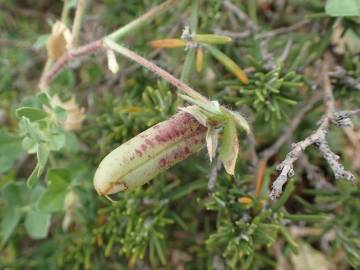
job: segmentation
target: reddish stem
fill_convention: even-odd
[[[93,53],[101,48],[103,48],[103,42],[101,39],[92,42],[86,45],[80,47],[74,50],[64,53],[58,60],[51,68],[51,69],[44,74],[40,80],[40,81],[39,85],[40,89],[45,89],[56,76],[65,66],[66,64],[75,59],[91,53]]]

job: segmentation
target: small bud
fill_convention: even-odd
[[[247,205],[251,203],[252,203],[252,198],[247,196],[242,196],[244,197],[240,197],[238,200],[239,203]]]
[[[161,39],[159,40],[154,40],[149,42],[149,45],[154,48],[173,48],[184,47],[188,44],[187,43],[185,40],[179,39]]]
[[[196,69],[198,73],[199,71],[199,74],[202,70],[203,64],[203,51],[202,47],[198,47],[197,51],[196,62]]]
[[[204,145],[207,128],[199,123],[195,118],[188,113],[182,111],[178,113],[171,118],[156,125],[146,130],[114,150],[103,159],[95,173],[94,184],[96,191],[101,195],[109,195],[124,190],[132,190],[148,182],[160,173],[173,166],[177,163],[187,158],[194,153],[198,152]]]
[[[107,55],[108,67],[110,71],[114,74],[118,72],[119,68],[114,51],[110,49],[107,49]]]

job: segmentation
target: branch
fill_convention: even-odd
[[[166,71],[143,57],[128,49],[124,47],[109,39],[106,39],[104,42],[108,48],[109,48],[131,60],[143,66],[164,79],[177,88],[185,94],[196,99],[200,100],[205,103],[211,105],[211,102],[206,98],[190,87]]]
[[[102,40],[97,40],[95,41],[90,43],[86,45],[80,47],[74,50],[64,53],[64,55],[58,59],[56,63],[46,72],[45,72],[40,80],[39,86],[41,90],[44,90],[61,70],[65,67],[65,65],[74,60],[80,57],[93,53],[101,48],[103,48],[103,44]]]
[[[300,28],[301,28],[310,22],[305,20],[306,21],[301,21],[289,26],[285,27],[278,28],[274,30],[267,32],[260,33],[255,36],[256,39],[263,39],[272,38],[276,36],[286,34],[290,32],[292,32]]]
[[[76,49],[71,50],[67,52],[61,57],[57,61],[50,69],[46,68],[41,77],[39,85],[40,89],[43,90],[47,88],[47,87],[59,72],[64,68],[66,64],[80,57],[93,53],[99,49],[103,47],[103,39],[107,38],[115,40],[133,31],[140,26],[152,19],[156,16],[170,8],[172,4],[178,0],[167,0],[162,4],[153,8],[146,13],[135,20],[129,23],[110,34],[101,39],[92,42],[86,45],[80,47]],[[75,25],[72,30],[76,32],[78,27],[81,27]],[[80,13],[77,20],[81,22]]]
[[[168,0],[163,3],[153,8],[143,15],[117,30],[107,36],[109,38],[114,40],[118,40],[119,39],[130,32],[147,22],[154,17],[169,9],[177,0]]]
[[[295,130],[299,125],[307,113],[312,109],[314,105],[322,99],[322,93],[318,92],[315,92],[311,97],[300,105],[298,110],[289,123],[283,133],[276,141],[272,146],[266,149],[260,153],[261,158],[265,160],[267,160],[279,151],[282,146],[288,141]]]
[[[360,82],[354,78],[348,75],[346,70],[340,66],[336,66],[334,71],[330,72],[329,74],[330,76],[339,80],[345,85],[351,88],[353,88],[357,90],[360,90]]]
[[[235,13],[239,19],[245,23],[246,27],[247,28],[251,30],[252,32],[256,32],[258,28],[256,24],[248,17],[246,13],[241,10],[240,8],[235,5],[229,0],[225,0],[223,3],[225,7]]]
[[[82,22],[86,4],[86,0],[78,0],[77,5],[75,16],[72,28],[72,39],[71,46],[72,48],[76,48],[78,43],[78,39]]]
[[[327,108],[324,116],[321,120],[318,129],[311,135],[305,139],[293,145],[291,151],[286,156],[285,160],[277,166],[277,170],[282,171],[273,184],[270,198],[273,199],[281,195],[283,185],[287,182],[288,178],[294,175],[293,163],[297,161],[307,147],[311,145],[318,147],[320,153],[329,164],[334,173],[336,179],[343,178],[353,182],[355,178],[350,172],[346,171],[342,165],[338,161],[339,157],[331,151],[326,140],[326,135],[332,123],[340,127],[347,126],[351,123],[350,117],[359,113],[359,110],[352,111],[348,112],[344,111],[335,111],[335,102],[333,97],[331,85],[327,68],[327,64],[324,60],[322,73],[324,98],[324,102]]]

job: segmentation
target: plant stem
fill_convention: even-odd
[[[107,36],[107,38],[114,40],[116,40],[122,37],[127,34],[131,31],[133,31],[140,26],[152,19],[152,18],[169,9],[173,3],[174,3],[178,0],[169,0],[155,7],[140,17],[131,22],[117,30]]]
[[[57,74],[62,70],[65,65],[76,58],[92,53],[103,47],[103,43],[102,40],[97,40],[95,41],[90,43],[86,45],[66,53],[59,59],[57,61],[51,68],[51,69],[44,73],[41,79],[40,80],[39,86],[41,90],[44,90]]]
[[[185,94],[197,100],[199,100],[207,104],[212,104],[210,100],[203,96],[193,89],[166,71],[141,56],[130,50],[124,47],[109,39],[105,39],[104,42],[107,47],[122,55],[135,62],[143,66],[161,77],[177,88]]]
[[[65,25],[66,23],[66,21],[68,17],[69,11],[68,4],[68,0],[63,0],[63,2],[64,2],[62,11],[61,16],[61,20]]]
[[[66,53],[59,59],[57,61],[53,66],[49,65],[45,68],[41,77],[39,85],[40,89],[44,90],[48,85],[62,69],[67,63],[77,58],[94,52],[102,47],[102,39],[100,39]],[[123,36],[134,30],[155,17],[156,16],[170,8],[172,4],[178,0],[168,0],[162,4],[152,9],[140,17],[108,35],[103,38],[118,39]],[[64,5],[68,4],[65,0]],[[64,9],[68,7],[64,6]]]
[[[78,0],[77,5],[75,16],[72,28],[72,37],[71,48],[76,48],[78,43],[78,39],[82,22],[85,9],[86,5],[86,0]]]

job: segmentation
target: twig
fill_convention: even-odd
[[[219,35],[223,35],[228,36],[234,39],[243,39],[251,36],[252,35],[252,31],[248,29],[243,31],[244,32],[237,32],[229,31],[218,29],[214,29],[214,33]]]
[[[207,104],[211,102],[206,98],[190,87],[166,71],[141,56],[130,50],[124,47],[109,39],[104,40],[106,46],[124,56],[148,69],[161,77],[177,88],[185,94],[191,97],[198,99]]]
[[[288,141],[295,130],[299,125],[307,113],[312,109],[314,105],[322,99],[322,94],[319,92],[315,92],[310,98],[301,104],[300,104],[299,108],[287,126],[287,127],[283,132],[282,136],[279,137],[273,145],[268,148],[264,150],[259,154],[260,160],[258,163],[255,176],[256,194],[258,195],[262,187],[264,174],[264,168],[266,168],[267,163],[270,158],[277,153],[284,144]]]
[[[265,39],[272,38],[276,36],[286,34],[290,32],[294,31],[304,26],[310,22],[311,21],[301,21],[286,27],[282,27],[274,30],[272,31],[260,33],[255,36],[256,39]]]
[[[212,192],[213,191],[215,190],[216,183],[217,181],[218,173],[221,168],[221,161],[218,156],[216,156],[214,162],[212,162],[210,171],[209,175],[208,186],[208,190]]]
[[[352,163],[352,168],[355,170],[359,170],[360,168],[360,141],[359,137],[355,131],[350,127],[347,127],[343,128],[343,131],[352,145],[353,146]]]
[[[65,66],[65,65],[74,60],[85,55],[87,55],[93,53],[101,48],[103,48],[103,44],[102,40],[97,40],[95,41],[90,43],[86,45],[80,47],[74,50],[64,53],[64,55],[59,59],[57,61],[48,71],[44,73],[40,81],[39,85],[40,89],[44,90],[54,78]]]
[[[61,20],[65,25],[68,17],[69,11],[68,4],[68,0],[63,0],[63,7],[61,15]]]
[[[285,61],[289,54],[293,43],[293,39],[291,38],[289,38],[283,51],[280,57],[279,56],[279,61],[281,62],[285,62]]]
[[[268,52],[268,47],[269,39],[264,39],[260,41],[260,52],[262,57],[265,62],[263,66],[265,70],[267,70],[269,71],[275,68],[276,66],[275,62],[274,57],[271,53]]]
[[[276,141],[272,146],[266,149],[260,153],[261,158],[264,159],[268,159],[279,151],[280,149],[290,137],[301,122],[307,113],[312,109],[314,105],[322,99],[322,93],[318,92],[315,92],[311,97],[300,105],[298,110],[289,123],[283,133]]]
[[[254,134],[251,132],[250,132],[247,137],[248,144],[250,149],[251,161],[252,168],[254,169],[257,165],[259,161],[259,159],[256,150],[255,145],[256,147],[256,140]]]
[[[340,66],[336,66],[334,71],[330,72],[329,73],[330,77],[331,77],[335,78],[339,80],[347,86],[354,89],[359,90],[360,90],[360,82],[354,78],[348,75],[346,70],[342,67]]]
[[[103,39],[107,38],[112,39],[118,39],[122,37],[140,26],[151,19],[170,8],[172,4],[178,0],[168,0],[160,5],[155,7],[140,17],[101,39],[97,40],[73,50],[68,51],[61,57],[57,61],[51,68],[44,70],[44,71],[40,79],[39,87],[43,90],[47,88],[48,85],[55,77],[64,67],[68,63],[82,56],[93,53],[99,49],[103,47]]]
[[[128,32],[133,30],[142,25],[149,20],[154,17],[165,11],[169,8],[170,8],[172,4],[173,4],[178,0],[169,0],[155,7],[147,12],[143,15],[121,28],[108,35],[108,38],[115,40],[117,40],[127,34]]]
[[[77,2],[77,6],[76,10],[73,24],[72,29],[72,35],[71,48],[76,48],[78,43],[78,39],[80,31],[84,13],[86,4],[86,0],[78,0]]]
[[[324,102],[326,106],[326,112],[324,116],[321,120],[318,129],[311,135],[305,139],[293,145],[292,149],[286,156],[285,160],[277,166],[277,170],[282,171],[273,184],[270,198],[274,199],[281,194],[283,185],[287,182],[288,178],[294,175],[293,163],[297,161],[303,152],[308,146],[313,145],[319,148],[320,153],[329,164],[334,173],[335,178],[345,178],[352,182],[355,178],[350,172],[346,171],[342,165],[338,161],[339,157],[331,151],[326,140],[326,135],[329,129],[331,122],[339,126],[344,126],[350,121],[349,117],[357,114],[359,110],[348,112],[336,112],[335,107],[335,102],[332,93],[332,89],[327,68],[327,61],[324,61],[322,73],[323,82]]]
[[[224,0],[226,1],[223,1],[224,6],[230,10],[235,13],[240,20],[245,23],[247,29],[249,29],[254,32],[256,32],[258,28],[256,24],[248,17],[246,13],[243,12],[240,8],[235,5],[229,0]]]
[[[319,167],[314,165],[310,163],[308,156],[304,153],[299,159],[299,161],[306,174],[307,177],[316,188],[320,188],[327,187],[328,189],[332,188],[332,185],[328,182],[326,180],[324,175]]]

